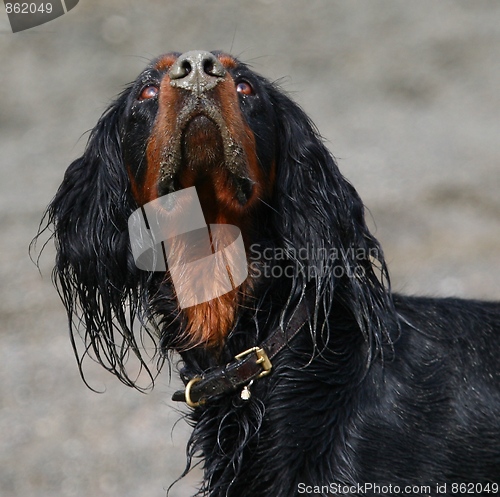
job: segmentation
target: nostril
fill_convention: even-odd
[[[226,71],[224,67],[220,61],[212,54],[207,54],[207,58],[203,62],[203,70],[207,75],[215,77],[220,78],[224,77]]]
[[[185,78],[189,74],[191,73],[193,68],[191,62],[186,59],[177,62],[170,70],[169,73],[171,79],[173,80]]]
[[[214,69],[214,65],[213,60],[209,59],[207,60],[205,60],[203,64],[203,70],[206,74],[210,75],[214,75],[213,73]]]
[[[188,60],[184,60],[181,65],[181,68],[183,72],[183,76],[187,76],[192,70],[192,66],[190,61]]]

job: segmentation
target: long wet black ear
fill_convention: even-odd
[[[124,366],[131,350],[142,366],[146,365],[133,332],[134,318],[143,311],[143,299],[142,295],[147,274],[136,267],[131,253],[127,225],[128,217],[137,208],[130,193],[130,185],[122,155],[121,142],[121,129],[127,94],[126,90],[103,115],[91,133],[83,156],[72,163],[67,170],[63,181],[55,197],[47,209],[46,218],[47,224],[53,226],[57,253],[54,279],[69,318],[74,348],[81,368],[84,357],[90,355],[127,384],[135,386],[135,379],[129,376]],[[84,353],[78,352],[79,341],[74,338],[77,332],[83,335],[85,347]]]
[[[334,159],[324,144],[315,127],[302,109],[279,90],[272,94],[277,115],[278,143],[276,210],[276,222],[284,248],[294,257],[298,269],[295,293],[299,293],[307,286],[315,285],[320,306],[327,315],[331,311],[332,302],[340,302],[351,313],[375,353],[386,336],[394,311],[390,290],[389,277],[380,245],[370,232],[365,221],[363,203],[354,188],[341,174]]]

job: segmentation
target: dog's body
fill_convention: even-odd
[[[430,486],[421,493],[452,495],[466,492],[459,484],[481,484],[473,489],[494,493],[500,481],[500,304],[462,300],[413,298],[392,295],[382,251],[365,224],[363,206],[353,187],[345,180],[305,114],[275,86],[229,55],[216,52],[170,53],[154,61],[105,113],[92,133],[84,156],[72,164],[48,212],[54,227],[58,251],[56,277],[68,314],[84,329],[88,348],[105,367],[129,384],[133,384],[123,365],[130,349],[142,360],[141,349],[130,329],[137,314],[159,332],[159,351],[177,350],[185,363],[181,375],[189,387],[184,395],[194,407],[190,413],[194,428],[187,453],[204,458],[205,479],[199,493],[212,496],[266,495],[275,497],[305,494],[385,494],[388,486]],[[171,192],[195,186],[208,224],[231,224],[240,228],[247,255],[249,277],[239,288],[210,301],[180,310],[169,274],[143,272],[135,266],[129,246],[127,220],[133,210]],[[256,345],[269,354],[272,369],[264,375],[246,371],[234,357]],[[243,357],[252,368],[252,352]]]
[[[427,488],[435,496],[437,485],[447,483],[446,495],[453,495],[451,484],[478,483],[498,482],[500,473],[499,434],[498,334],[500,320],[498,304],[451,299],[413,298],[394,296],[401,327],[392,350],[387,349],[385,358],[376,357],[367,372],[365,368],[368,355],[365,341],[354,323],[346,322],[343,316],[333,317],[331,323],[334,335],[311,362],[312,341],[307,333],[297,335],[290,350],[285,350],[274,363],[275,371],[264,384],[256,383],[253,390],[258,403],[255,407],[243,405],[238,413],[231,398],[221,400],[195,416],[194,448],[203,450],[207,472],[215,474],[215,482],[225,481],[224,489],[231,485],[235,495],[296,495],[300,489],[323,489],[331,483],[330,491],[337,489],[344,496],[346,487],[359,492],[358,482],[368,495],[387,493],[369,485],[422,488],[421,492],[414,490],[409,493],[416,496]],[[236,461],[239,472],[237,478],[233,467]]]

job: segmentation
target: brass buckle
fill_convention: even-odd
[[[235,360],[241,360],[246,356],[255,353],[257,357],[256,365],[257,364],[261,365],[263,371],[258,374],[257,378],[261,378],[269,374],[272,368],[272,364],[266,353],[264,349],[259,347],[253,347],[235,356]]]
[[[193,402],[190,395],[191,389],[193,385],[202,380],[202,378],[198,376],[194,376],[188,383],[185,388],[185,398],[186,404],[190,407],[194,408],[198,407],[203,404],[203,401]]]

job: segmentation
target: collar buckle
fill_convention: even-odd
[[[235,360],[239,361],[254,352],[257,358],[256,363],[262,366],[262,371],[258,374],[257,379],[261,378],[269,374],[272,368],[272,364],[264,348],[260,347],[253,347],[235,356]]]

